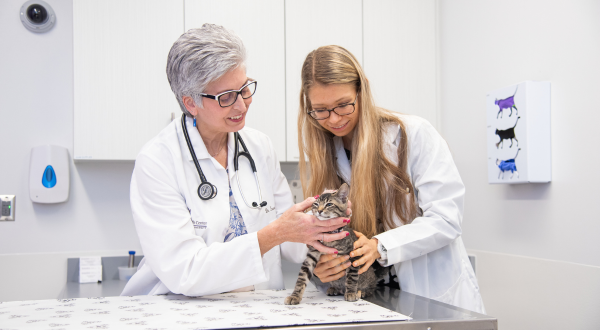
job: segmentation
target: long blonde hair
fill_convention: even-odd
[[[324,189],[336,189],[341,185],[335,156],[336,152],[333,140],[334,135],[323,127],[307,113],[313,109],[307,94],[313,85],[346,84],[354,85],[358,93],[357,109],[359,113],[352,141],[352,164],[350,197],[353,213],[351,227],[370,238],[384,230],[395,228],[394,214],[398,216],[403,224],[408,224],[415,218],[417,211],[413,190],[407,171],[407,137],[405,127],[401,120],[390,111],[375,106],[371,93],[369,83],[359,63],[351,53],[342,47],[333,45],[318,48],[307,55],[302,68],[302,82],[298,120],[299,169],[303,190],[305,196],[314,196],[321,193]],[[383,148],[384,141],[383,128],[386,123],[397,123],[401,129],[401,137],[398,152],[399,164],[388,161]]]

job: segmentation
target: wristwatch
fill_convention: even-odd
[[[379,240],[378,241],[377,249],[380,255],[380,258],[376,260],[378,261],[380,265],[385,267],[389,265],[387,265],[388,258],[387,254],[387,250]]]

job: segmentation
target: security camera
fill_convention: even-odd
[[[51,29],[55,23],[56,17],[52,7],[43,1],[31,0],[23,4],[20,11],[20,17],[23,24],[30,31],[38,33],[42,33]]]
[[[28,7],[26,11],[27,17],[31,23],[38,25],[43,24],[48,19],[48,15],[47,11],[45,7],[39,4],[33,4]]]

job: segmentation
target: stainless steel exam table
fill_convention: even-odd
[[[388,287],[379,287],[375,294],[365,300],[383,307],[411,317],[410,321],[373,322],[367,323],[351,323],[285,327],[276,329],[294,328],[301,329],[340,329],[340,328],[357,330],[362,329],[370,329],[385,330],[389,329],[412,330],[437,330],[441,329],[454,330],[498,330],[498,322],[496,318],[470,311],[406,292]],[[79,284],[77,275],[78,259],[69,259],[69,279],[59,298],[74,298],[119,296],[127,282],[118,280],[110,263],[124,264],[126,257],[116,257],[114,258],[103,258],[106,269],[111,275],[103,277],[110,279],[98,284]],[[140,258],[136,257],[136,264],[138,263]]]
[[[387,322],[353,323],[286,327],[280,328],[317,329],[338,329],[342,327],[346,329],[370,329],[385,330],[390,329],[413,330],[435,330],[439,329],[456,330],[498,330],[498,323],[496,318],[480,314],[409,293],[387,287],[380,287],[374,295],[364,300],[411,317],[411,321]],[[102,296],[118,296],[124,287],[125,281],[109,280],[99,284],[81,284],[74,282],[68,283],[62,293],[60,298],[72,298]]]

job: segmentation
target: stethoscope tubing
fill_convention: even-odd
[[[259,209],[267,205],[267,202],[262,199],[262,196],[260,184],[257,173],[255,163],[238,131],[234,135],[234,140],[235,148],[233,161],[238,187],[244,202],[249,208]],[[259,196],[261,203],[252,202],[252,206],[248,203],[243,192],[239,179],[239,156],[245,156],[249,162],[253,172]],[[208,200],[214,198],[217,193],[217,187],[208,182],[199,164],[189,137],[185,120],[186,116],[184,113],[181,122],[184,136],[195,166],[200,177],[201,183],[198,188],[198,195],[203,200]],[[243,151],[239,151],[239,144],[241,144]]]
[[[184,136],[194,163],[201,180],[201,183],[198,188],[197,192],[199,197],[203,200],[208,200],[214,198],[217,194],[217,187],[208,182],[200,166],[191,143],[187,129],[185,121],[186,115],[182,115],[182,125]]]

